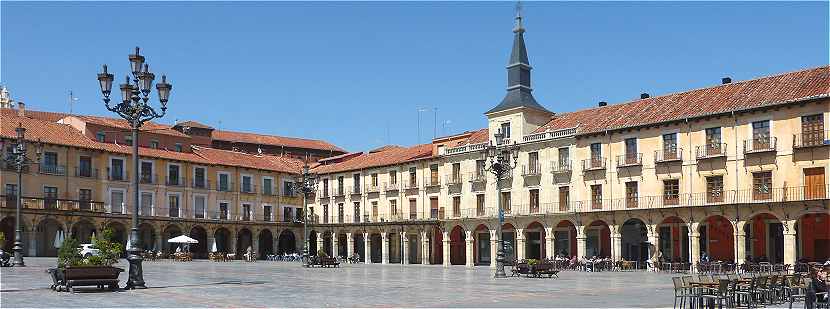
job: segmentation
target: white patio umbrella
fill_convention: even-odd
[[[54,248],[60,248],[61,246],[61,237],[62,231],[57,229],[53,244]]]
[[[193,244],[198,243],[198,240],[196,240],[185,235],[181,235],[174,238],[168,240],[169,243],[189,244]]]
[[[215,252],[214,253],[218,251],[216,242],[215,239],[212,243],[212,245],[211,252]]]

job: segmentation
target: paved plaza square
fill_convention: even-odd
[[[379,265],[353,264],[334,269],[304,269],[298,263],[261,261],[253,263],[239,262],[218,263],[205,261],[181,263],[167,261],[145,262],[144,267],[148,289],[135,291],[62,293],[49,290],[50,280],[45,270],[55,264],[55,258],[28,258],[26,268],[0,268],[0,308],[17,307],[671,307],[673,303],[670,274],[644,272],[607,272],[599,273],[565,272],[557,279],[512,278],[496,280],[491,278],[491,269],[487,267],[469,269],[462,267]],[[120,277],[123,285],[127,273],[122,273]],[[123,260],[118,267],[127,268]]]

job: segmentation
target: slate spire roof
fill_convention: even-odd
[[[516,24],[513,30],[514,34],[514,39],[511,53],[507,67],[508,77],[507,93],[499,105],[488,111],[484,114],[488,114],[519,107],[525,107],[539,110],[549,112],[549,111],[539,104],[532,95],[531,80],[531,76],[530,72],[532,68],[529,64],[525,42],[523,36],[525,29],[522,23],[523,19],[521,12],[520,6],[517,6]]]

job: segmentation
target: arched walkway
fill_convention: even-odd
[[[230,231],[225,228],[218,228],[214,233],[214,241],[216,245],[217,252],[229,253],[231,249],[231,236]]]
[[[538,222],[533,222],[527,226],[525,230],[525,258],[530,259],[542,259],[546,257],[545,239],[546,233],[542,224]]]
[[[325,252],[329,257],[333,256],[333,251],[332,244],[333,244],[332,240],[332,236],[331,232],[324,232],[322,233],[323,241],[323,247]]]
[[[744,247],[747,261],[758,262],[783,263],[784,259],[784,232],[782,223],[774,216],[768,213],[760,213],[749,219],[744,226],[744,236],[745,234]]]
[[[82,219],[72,225],[71,232],[71,237],[75,238],[82,244],[87,244],[91,243],[92,234],[96,232],[95,225],[89,221]]]
[[[610,257],[611,251],[610,228],[603,220],[596,220],[586,227],[585,233],[586,235],[586,253],[580,254],[590,258],[591,257]]]
[[[338,243],[337,241],[338,247],[337,251],[339,256],[344,257],[348,257],[350,254],[347,247],[348,243],[347,235],[344,233],[339,233],[338,235],[337,233]]]
[[[11,252],[14,245],[15,229],[15,217],[4,217],[0,222],[0,233],[4,233],[3,234],[5,241],[0,245],[5,252]]]
[[[171,224],[167,226],[164,230],[162,234],[162,240],[161,238],[162,243],[161,245],[164,251],[168,253],[175,252],[178,247],[178,244],[169,243],[168,240],[176,237],[182,235],[181,229],[176,225]]]
[[[563,220],[559,222],[554,230],[555,244],[555,250],[557,255],[568,257],[577,255],[576,233],[577,234],[576,228],[572,222],[567,220]]]
[[[360,258],[360,262],[365,262],[366,259],[365,254],[365,242],[362,231],[357,233],[353,233],[354,245],[354,249],[353,247],[354,252],[349,253],[354,254],[356,253]]]
[[[258,238],[258,244],[257,253],[260,259],[266,259],[269,254],[274,254],[273,241],[273,236],[270,230],[264,229],[259,232]]]
[[[437,227],[433,227],[432,231],[429,238],[432,240],[430,246],[431,251],[430,256],[431,259],[430,264],[443,264],[443,234],[441,230]]]
[[[664,258],[676,262],[689,262],[689,232],[688,227],[683,220],[675,216],[671,216],[663,220],[658,227],[659,242],[658,246]]]
[[[125,249],[127,246],[127,229],[123,224],[119,222],[113,221],[106,225],[105,229],[110,229],[112,232],[112,241],[121,244]]]
[[[208,257],[208,247],[207,232],[202,226],[196,225],[191,228],[189,237],[190,237],[198,241],[198,243],[190,245],[190,251],[193,255],[194,258],[198,258],[203,259]]]
[[[35,238],[36,242],[36,256],[48,256],[50,257],[57,256],[57,248],[61,245],[55,243],[55,240],[59,231],[63,231],[63,227],[57,220],[50,218],[46,218],[38,223],[36,230],[36,234]]]
[[[474,255],[475,259],[474,261],[476,265],[490,265],[492,260],[491,259],[491,246],[490,233],[488,227],[483,224],[479,224],[476,228],[473,234],[474,238]]]
[[[382,263],[382,244],[383,246],[382,237],[380,234],[371,234],[370,237],[371,246],[370,250],[371,252],[371,261],[374,263]]]
[[[238,257],[240,257],[247,252],[247,248],[251,246],[253,251],[254,249],[252,246],[252,240],[253,238],[252,233],[248,228],[243,228],[238,231],[236,242],[236,253]]]
[[[820,262],[830,259],[830,216],[825,213],[813,213],[801,216],[798,220],[795,228],[796,232],[797,257],[799,261],[808,262]]]
[[[139,226],[139,239],[140,243],[137,245],[144,250],[156,250],[156,239],[157,237],[155,229],[151,224],[145,223],[141,223]]]
[[[633,218],[628,220],[622,225],[620,233],[621,235],[621,256],[624,260],[631,261],[638,261],[642,262],[648,260],[650,256],[648,238],[648,232],[645,223],[639,219]]]
[[[722,216],[718,215],[713,215],[703,220],[699,228],[700,238],[700,251],[707,254],[712,261],[730,261],[734,262],[734,229],[730,221]]]
[[[289,230],[283,230],[280,234],[278,239],[278,243],[277,254],[281,255],[286,254],[297,253],[297,247],[296,238],[293,232]]]
[[[308,232],[309,235],[308,240],[308,244],[309,250],[308,248],[309,255],[316,255],[318,250],[317,245],[317,241],[318,233],[314,230]]]
[[[464,229],[460,226],[455,226],[450,233],[450,264],[455,265],[464,265],[466,261],[466,248],[465,241],[466,237]]]
[[[509,223],[505,223],[502,227],[502,239],[504,247],[504,254],[506,261],[512,261],[517,259],[516,252],[516,231],[514,226]]]

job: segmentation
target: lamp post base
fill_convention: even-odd
[[[309,267],[309,254],[308,249],[307,247],[303,249],[302,257],[303,261],[303,267]]]
[[[137,248],[129,248],[128,251],[127,261],[129,262],[129,277],[125,287],[125,289],[147,289],[143,277],[142,263],[143,259],[141,255],[141,250]]]
[[[497,263],[496,270],[494,276],[494,278],[507,278],[506,273],[504,268],[505,266],[504,264],[505,260],[504,253],[503,249],[500,248],[497,252],[497,257],[496,259]]]
[[[13,251],[13,266],[16,267],[25,267],[25,264],[23,258],[23,252],[22,243],[18,240],[17,242],[16,240],[12,249]]]

